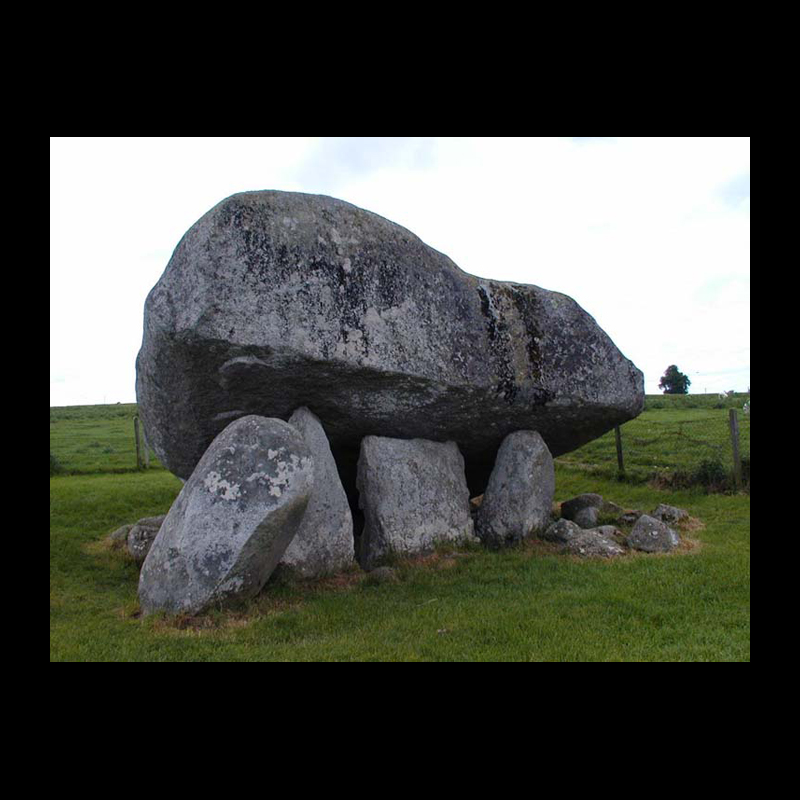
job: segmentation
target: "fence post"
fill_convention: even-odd
[[[138,416],[134,416],[134,429],[136,448],[136,462],[137,470],[141,468],[141,454],[140,441],[139,418]]]
[[[739,436],[738,413],[736,408],[729,408],[729,415],[730,432],[733,457],[733,469],[735,486],[737,491],[742,491],[742,476],[741,461],[739,447]]]
[[[618,424],[615,428],[615,434],[618,468],[618,475],[620,478],[624,476],[625,472],[624,467],[623,453],[620,427]]]
[[[144,453],[144,467],[146,470],[149,469],[150,463],[150,448],[147,437],[146,430],[141,423],[141,431],[142,441]]]

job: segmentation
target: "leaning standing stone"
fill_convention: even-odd
[[[679,545],[680,539],[677,533],[663,522],[648,515],[641,515],[627,538],[628,547],[646,552],[669,552]]]
[[[249,415],[236,420],[214,439],[171,508],[147,556],[140,575],[139,596],[144,613],[162,610],[172,614],[193,614],[233,598],[246,598],[257,594],[275,568],[298,529],[310,498],[313,485],[313,457],[301,434],[284,421]]]
[[[307,578],[330,574],[348,568],[354,561],[354,542],[352,514],[337,469],[326,434],[320,421],[309,409],[302,407],[295,411],[288,423],[301,432],[314,457],[314,490],[299,530],[287,549],[280,563]]]
[[[365,569],[370,569],[393,554],[406,555],[429,551],[439,542],[474,541],[473,524],[469,509],[469,497],[464,470],[464,460],[455,442],[441,443],[419,439],[407,440],[368,436],[363,439],[358,464],[359,505],[364,510],[365,522],[361,545],[361,562]]]
[[[555,477],[553,461],[549,449],[539,433],[534,431],[518,431],[507,436],[500,447],[476,520],[477,535],[487,546],[496,548],[515,543],[543,530],[548,526],[555,488]]]

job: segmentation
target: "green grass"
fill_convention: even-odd
[[[750,416],[740,412],[749,395],[738,395],[723,401],[716,395],[652,396],[648,394],[644,413],[621,427],[621,435],[625,470],[629,480],[644,481],[659,477],[665,483],[674,475],[690,477],[705,463],[716,462],[732,477],[733,463],[728,408],[739,408],[740,454],[745,460],[750,458]],[[616,475],[618,467],[615,435],[612,431],[586,445],[559,458],[561,464],[590,468],[594,473],[611,477]]]
[[[50,409],[50,450],[58,465],[58,472],[70,474],[117,473],[137,471],[134,430],[134,418],[137,414],[137,404],[115,404],[115,405],[56,407]],[[155,456],[151,456],[151,468],[158,469],[162,468]]]
[[[706,526],[688,535],[697,541],[695,547],[670,556],[632,555],[613,561],[578,561],[533,544],[498,553],[476,549],[460,555],[444,554],[399,565],[400,582],[374,585],[357,572],[317,583],[270,583],[257,599],[237,610],[218,611],[195,620],[140,616],[136,597],[138,570],[130,557],[108,545],[107,534],[124,523],[166,511],[180,489],[180,481],[163,469],[127,473],[61,474],[50,478],[50,654],[57,661],[749,661],[749,495],[708,494],[697,488],[678,492],[655,490],[644,484],[621,483],[558,463],[556,500],[593,490],[625,506],[650,510],[661,501],[686,508]],[[69,451],[68,427],[58,433]],[[92,416],[75,416],[74,423],[89,423]],[[113,430],[114,416],[99,422]]]

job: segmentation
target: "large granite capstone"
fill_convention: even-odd
[[[373,213],[331,197],[264,190],[233,195],[209,211],[184,236],[146,302],[143,344],[137,360],[137,398],[149,441],[167,469],[186,479],[214,437],[236,418],[250,414],[287,419],[297,407],[306,406],[323,422],[346,488],[352,493],[360,442],[365,435],[456,442],[465,459],[471,491],[483,491],[500,444],[508,433],[522,429],[539,431],[554,457],[576,448],[640,413],[643,405],[643,376],[585,311],[568,296],[534,286],[488,280],[469,275],[409,231]]]

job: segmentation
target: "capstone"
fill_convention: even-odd
[[[465,459],[468,482],[473,495],[483,492],[503,438],[516,430],[538,430],[554,457],[574,449],[639,414],[643,406],[643,377],[587,312],[568,296],[531,285],[483,279],[466,273],[406,229],[370,212],[331,197],[276,191],[235,194],[215,206],[186,232],[145,304],[143,342],[137,361],[137,399],[150,444],[166,467],[183,479],[189,477],[216,435],[233,420],[250,414],[285,419],[299,406],[309,407],[323,422],[353,506],[356,467],[361,440],[368,435],[456,442]]]

